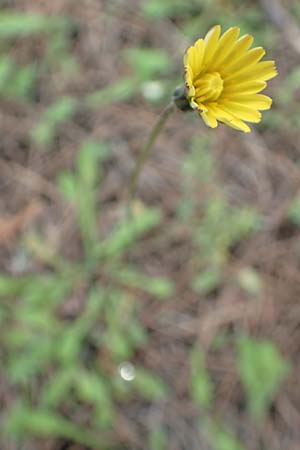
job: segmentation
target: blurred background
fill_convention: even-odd
[[[0,450],[300,450],[300,191],[300,114],[300,7],[299,0],[2,0],[0,15],[0,343]],[[124,198],[131,170],[155,120],[182,79],[184,50],[218,22],[224,29],[236,25],[255,36],[255,44],[267,48],[267,59],[275,59],[280,76],[270,82],[267,92],[275,101],[249,136],[220,125],[215,131],[206,127],[196,114],[176,112],[167,123],[141,176],[132,217],[126,219]]]

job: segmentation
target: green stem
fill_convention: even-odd
[[[131,176],[129,181],[128,194],[128,198],[129,208],[131,202],[135,196],[139,177],[146,161],[148,158],[154,145],[156,140],[160,133],[167,120],[174,110],[175,106],[173,100],[172,100],[161,113],[152,129],[148,139],[144,147],[138,157],[137,161],[136,166]]]

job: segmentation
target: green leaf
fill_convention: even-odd
[[[167,436],[165,430],[160,426],[150,429],[149,442],[149,446],[150,450],[166,450],[167,446]]]
[[[290,221],[295,225],[299,226],[300,224],[300,203],[299,198],[295,198],[291,203],[288,209],[287,216]]]
[[[14,67],[15,69],[15,64],[12,58],[7,55],[4,55],[0,60],[0,87],[1,91],[5,91],[7,83],[8,83],[10,77],[13,73]]]
[[[185,0],[163,0],[165,1],[157,0],[144,0],[141,5],[142,13],[147,17],[152,19],[156,19],[168,17],[181,17],[185,14],[190,14],[195,10],[199,10],[199,1],[195,0],[191,0],[188,2]]]
[[[58,187],[67,200],[74,202],[76,199],[77,192],[78,190],[77,181],[74,175],[69,172],[65,171],[61,171],[59,175],[57,181]]]
[[[97,239],[97,204],[96,191],[97,187],[100,182],[100,162],[106,158],[108,153],[108,147],[103,143],[99,143],[91,140],[87,140],[83,144],[78,154],[76,163],[77,173],[77,181],[75,202],[83,243],[88,257],[93,256]]]
[[[61,403],[61,402],[70,397],[70,390],[72,386],[73,381],[76,377],[76,371],[72,368],[62,369],[55,373],[45,385],[42,392],[41,397],[41,402],[44,407],[58,407]]]
[[[91,288],[88,295],[87,300],[86,308],[81,317],[81,321],[91,320],[96,321],[98,317],[102,314],[103,309],[110,295],[106,291],[103,286]]]
[[[112,403],[108,403],[104,405],[101,405],[101,407],[96,407],[96,408],[93,414],[93,420],[97,430],[100,426],[101,429],[109,429],[113,424],[113,422],[115,418],[115,414],[114,412]]]
[[[111,401],[111,396],[110,387],[104,378],[97,374],[90,371],[81,370],[77,372],[75,387],[80,400],[87,402],[95,407],[95,418],[98,425],[105,428],[112,425],[113,417],[113,409]]]
[[[289,364],[284,360],[275,346],[272,342],[264,340],[256,340],[246,336],[240,338],[237,343],[238,357],[238,367],[241,379],[246,393],[249,410],[254,417],[259,419],[265,415],[273,400],[282,381],[287,375],[289,371]]]
[[[143,397],[149,400],[158,399],[163,399],[167,394],[167,387],[163,381],[156,375],[142,368],[136,368],[136,376],[133,382],[136,389],[140,394]]]
[[[26,303],[26,304],[41,310],[46,310],[53,311],[60,303],[64,301],[65,297],[74,285],[74,280],[73,276],[65,272],[61,272],[61,276],[57,275],[41,275],[34,277],[30,277],[24,285],[22,290],[23,304]]]
[[[99,437],[76,424],[66,419],[60,415],[44,409],[32,409],[23,405],[18,405],[9,414],[5,427],[6,431],[14,437],[34,436],[48,438],[66,438],[79,443],[85,446],[89,446],[95,449],[99,449]],[[102,450],[106,444],[102,438]]]
[[[99,143],[95,141],[91,140],[86,140],[83,144],[77,156],[76,167],[80,185],[81,189],[85,189],[90,190],[95,188],[97,183],[100,172],[98,164],[106,158],[108,154],[108,147],[103,143]]]
[[[83,341],[86,333],[86,328],[78,321],[73,324],[65,328],[62,335],[58,336],[58,340],[56,354],[58,359],[62,364],[66,366],[70,366],[76,363],[80,359]]]
[[[109,392],[107,383],[98,375],[92,372],[86,371],[82,369],[77,372],[75,380],[76,389],[80,399],[93,404],[97,404],[100,406],[108,400],[109,396]]]
[[[172,295],[174,291],[173,285],[171,281],[165,278],[161,277],[150,277],[143,274],[137,271],[132,268],[127,267],[125,268],[119,268],[113,272],[113,276],[119,281],[124,284],[128,286],[142,289],[142,290],[160,298],[166,298]]]
[[[0,37],[5,38],[20,37],[33,34],[54,31],[58,29],[65,28],[69,25],[69,21],[62,17],[51,17],[33,13],[21,13],[14,10],[5,10],[0,13]]]
[[[25,347],[17,349],[11,349],[6,366],[6,370],[9,376],[10,382],[17,384],[22,382],[22,383],[30,381],[35,376],[44,372],[52,360],[54,352],[53,342],[49,337],[37,335],[32,337],[32,340],[27,343]],[[36,345],[36,341],[38,338],[38,345]]]
[[[107,348],[111,353],[115,361],[120,362],[118,361],[126,360],[131,358],[133,354],[133,346],[127,336],[119,331],[115,328],[116,329],[111,329],[105,333],[104,338],[104,342]]]
[[[221,274],[219,269],[217,268],[211,268],[213,269],[208,269],[204,271],[198,275],[196,277],[193,281],[192,284],[193,289],[198,293],[202,295],[204,295],[208,294],[219,286],[222,280],[222,274]]]
[[[233,433],[227,430],[222,427],[214,425],[214,426],[209,427],[209,439],[211,443],[214,450],[244,450],[244,448],[237,438]]]
[[[192,397],[196,404],[203,408],[209,408],[212,404],[214,393],[213,385],[210,379],[210,377],[205,365],[205,357],[202,351],[196,347],[190,352],[191,374],[191,391]]]
[[[30,100],[32,96],[35,82],[36,82],[37,70],[36,66],[33,64],[31,64],[23,67],[19,67],[18,71],[14,76],[12,84],[8,93],[11,97],[15,97],[23,99]]]
[[[117,103],[128,100],[138,91],[139,87],[139,81],[132,77],[128,78],[124,78],[114,83],[107,86],[88,95],[85,100],[85,104],[89,107],[93,108],[98,107],[102,107],[110,104]]]
[[[133,48],[125,50],[125,57],[138,77],[144,80],[151,79],[155,76],[161,76],[166,73],[170,66],[170,57],[167,53],[162,50],[158,49],[146,48]]]
[[[259,222],[257,215],[251,208],[232,208],[221,191],[208,200],[205,208],[204,215],[200,224],[194,235],[195,241],[201,248],[205,256],[211,264],[217,266],[225,262],[231,247],[239,242],[246,237],[257,228]]]
[[[32,138],[39,144],[47,145],[51,143],[55,137],[58,131],[58,127],[64,122],[71,118],[75,112],[77,108],[78,104],[77,100],[72,97],[66,96],[56,101],[51,105],[47,109],[42,116],[41,120],[35,125],[31,132]]]
[[[172,10],[170,7],[171,6],[168,1],[152,0],[144,1],[142,4],[142,11],[143,15],[152,19],[155,19],[167,17],[171,14]]]
[[[133,347],[136,348],[142,347],[142,345],[145,345],[148,336],[146,331],[143,327],[141,323],[133,320],[134,319],[131,319],[129,328],[128,329],[128,337]]]
[[[206,182],[211,180],[215,175],[216,169],[215,165],[215,161],[210,151],[213,144],[213,138],[206,136],[200,136],[202,137],[193,138],[192,140],[191,151],[188,156],[185,160],[183,166],[183,172],[186,177],[195,177],[202,182],[204,181]]]
[[[28,276],[18,277],[3,276],[0,276],[0,297],[7,296],[14,296],[20,294],[24,288],[28,285],[28,286],[33,285],[31,284],[35,282],[35,277]]]
[[[16,64],[12,58],[8,56],[5,56],[0,59],[0,94],[7,98],[26,100],[30,100],[32,96],[33,91],[37,73],[36,64],[30,64],[23,66]]]
[[[115,228],[105,241],[97,246],[96,251],[99,258],[110,258],[119,256],[135,243],[141,236],[154,227],[160,222],[161,216],[160,211],[153,209],[145,209],[142,213],[129,219],[126,219]]]

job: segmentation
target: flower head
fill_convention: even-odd
[[[203,39],[198,39],[194,45],[188,48],[184,57],[186,96],[191,107],[198,111],[205,123],[212,128],[217,127],[219,121],[235,129],[247,132],[251,131],[249,127],[244,121],[256,123],[260,122],[261,118],[260,110],[270,109],[272,102],[271,98],[258,93],[266,87],[266,81],[277,75],[274,61],[260,61],[265,54],[265,50],[261,47],[250,48],[253,42],[253,37],[249,34],[239,37],[240,29],[236,27],[229,28],[221,37],[221,28],[218,24],[210,30]]]

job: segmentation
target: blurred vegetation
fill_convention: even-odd
[[[33,437],[52,437],[65,438],[93,449],[125,448],[113,437],[119,416],[137,398],[146,405],[167,402],[171,387],[162,372],[156,373],[136,360],[137,352],[147,348],[150,332],[140,318],[144,297],[148,296],[154,301],[164,301],[176,295],[174,279],[144,274],[134,256],[147,234],[155,232],[163,219],[164,211],[138,204],[131,219],[122,214],[109,232],[98,231],[102,213],[99,199],[104,171],[111,154],[111,143],[87,139],[74,150],[74,168],[57,173],[56,185],[66,205],[74,215],[82,249],[82,259],[75,260],[64,257],[45,241],[42,231],[26,233],[20,245],[26,259],[44,267],[44,271],[16,276],[3,273],[0,278],[0,327],[1,357],[5,382],[15,394],[14,405],[2,416],[3,441],[22,444]],[[231,251],[241,242],[251,237],[261,228],[260,213],[247,205],[233,205],[218,177],[217,163],[210,152],[213,137],[190,138],[190,150],[182,166],[181,198],[177,206],[176,223],[187,231],[193,251],[187,273],[192,273],[189,286],[201,302],[212,299],[214,292],[227,284],[238,286],[253,301],[258,301],[263,284],[255,267],[243,267],[228,280],[227,265]],[[36,107],[39,85],[49,72],[67,78],[79,65],[72,52],[71,36],[76,26],[72,18],[63,15],[50,17],[37,13],[23,12],[8,8],[0,13],[1,54],[0,59],[0,99]],[[180,79],[175,57],[162,48],[153,48],[150,44],[120,51],[119,56],[129,68],[130,73],[97,90],[83,94],[59,93],[54,85],[49,85],[49,103],[39,108],[36,122],[28,132],[31,143],[46,153],[54,145],[61,128],[80,110],[92,110],[119,102],[135,101],[140,97],[152,106],[162,106]],[[244,32],[252,32],[259,43],[274,52],[280,39],[272,27],[267,25],[257,3],[248,1],[170,0],[140,1],[138,13],[147,23],[172,21],[187,39],[191,40],[217,22],[225,27],[238,24]],[[236,350],[234,363],[239,377],[238,382],[250,416],[259,423],[265,417],[291,368],[272,341],[257,339],[240,330],[229,336],[218,336],[213,345],[222,349],[230,342]],[[214,450],[240,450],[244,447],[228,424],[214,411],[215,397],[215,382],[206,363],[206,350],[195,341],[187,354],[190,374],[188,395],[198,414],[199,439],[204,437]],[[274,109],[266,114],[260,128],[292,130],[299,127],[299,113],[295,101],[290,109],[291,100],[299,95],[300,67],[295,67],[287,76],[281,87],[274,91]],[[45,50],[40,59],[17,59],[13,50],[16,43],[25,43],[37,38],[42,40]],[[168,431],[162,420],[160,426],[147,430],[147,448],[154,450],[168,449]],[[84,306],[78,315],[67,318],[62,313],[64,306],[75,295],[82,296]],[[291,205],[289,215],[292,222],[299,226],[299,206],[296,199]],[[291,10],[300,16],[299,6],[295,1]],[[160,228],[161,239],[166,238],[168,231]],[[111,15],[118,7],[118,2],[112,2]]]

